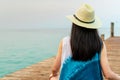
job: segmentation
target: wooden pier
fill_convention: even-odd
[[[0,80],[48,80],[48,77],[51,71],[51,68],[54,62],[55,58],[55,57],[48,59],[42,62],[40,62],[36,64],[33,65],[21,70],[15,72],[11,74],[9,74],[2,78]],[[105,43],[106,44],[109,63],[112,70],[116,73],[120,75],[120,37],[114,37],[114,30],[112,30],[111,37],[106,40],[104,40]],[[104,35],[101,36],[103,36],[103,40],[104,39]],[[113,23],[112,24],[113,26]]]
[[[105,39],[106,48],[107,46],[108,57],[109,63],[111,67],[112,70],[120,75],[120,37],[112,37],[106,40]]]
[[[9,74],[2,78],[0,80],[48,80],[49,75],[51,71],[51,68],[55,59],[55,57],[48,59],[33,65],[25,68],[21,70],[15,72],[11,74]]]

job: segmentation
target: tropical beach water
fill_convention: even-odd
[[[69,30],[59,29],[50,29],[52,30],[46,29],[42,29],[40,30],[15,30],[1,31],[0,34],[0,77],[25,67],[38,62],[55,55],[56,54],[59,42],[62,38],[63,37],[67,35],[68,31]]]
[[[54,57],[57,52],[58,45],[60,40],[64,37],[70,34],[70,29],[40,29],[36,30],[12,30],[0,31],[0,77],[2,77],[6,75],[6,74],[10,74],[11,72],[15,72],[15,71],[26,67],[30,65],[34,64],[43,60],[52,57],[53,55]],[[105,29],[100,29],[100,34],[105,34],[105,37],[108,38],[109,36],[110,29],[108,28],[103,28]],[[115,35],[119,36],[120,33],[118,28],[115,28]]]

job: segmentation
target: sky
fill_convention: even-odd
[[[99,16],[102,22],[105,27],[109,26],[110,22],[115,22],[116,26],[119,26],[120,21],[119,20],[120,13],[119,8],[120,0],[0,0],[0,29],[31,29],[48,28],[68,28],[71,24],[71,22],[64,16],[74,14],[75,10],[76,12],[77,8],[79,8],[81,4],[86,3],[90,4],[95,10],[96,15]]]

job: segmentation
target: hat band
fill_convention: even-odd
[[[87,22],[83,21],[76,17],[78,16],[74,15],[73,15],[77,20],[83,23],[85,23],[89,24],[95,22],[95,20],[91,21],[92,22]]]

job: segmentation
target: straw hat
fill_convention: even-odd
[[[70,15],[66,17],[69,19],[75,24],[82,27],[94,29],[97,29],[101,27],[101,23],[100,19],[96,16],[95,17],[95,13],[93,9],[90,5],[86,4],[83,4],[75,13],[74,15]]]

